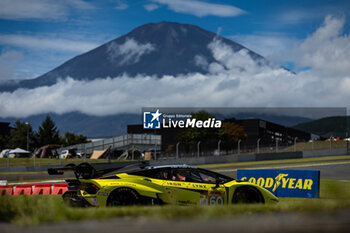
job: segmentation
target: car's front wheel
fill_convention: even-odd
[[[109,195],[107,202],[107,206],[125,206],[136,205],[140,204],[140,199],[139,195],[135,190],[128,188],[119,188],[115,190]]]
[[[233,196],[232,202],[233,204],[244,203],[264,203],[264,199],[262,195],[255,187],[247,186],[243,186],[238,188],[237,188]]]

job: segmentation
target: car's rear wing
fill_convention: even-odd
[[[141,167],[145,167],[147,163],[143,162],[139,162],[135,161],[136,162],[129,162],[107,163],[82,163],[78,165],[72,164],[65,165],[64,167],[54,168],[49,168],[48,170],[48,174],[51,175],[61,175],[65,173],[65,172],[72,171],[74,172],[77,179],[81,178],[85,179],[89,179],[96,178],[103,176],[103,175],[123,168],[134,165]]]

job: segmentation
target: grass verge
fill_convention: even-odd
[[[240,214],[284,212],[288,211],[307,212],[328,212],[346,208],[350,208],[350,182],[341,181],[321,180],[321,197],[317,199],[289,198],[281,198],[279,204],[267,205],[260,204],[246,205],[242,204],[238,205],[220,206],[139,206],[112,208],[75,208],[67,207],[63,202],[60,196],[0,196],[0,221],[21,225],[34,225],[44,223],[53,223],[71,221],[78,221],[92,219],[96,219],[100,220],[117,217],[145,217],[159,219],[177,219],[214,218],[235,216]]]

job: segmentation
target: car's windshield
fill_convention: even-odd
[[[167,180],[179,181],[186,182],[207,183],[211,183],[215,184],[217,180],[223,181],[225,183],[234,180],[233,178],[214,172],[205,169],[195,168],[174,168],[168,167],[170,168],[158,168],[150,170],[141,171],[130,173],[129,174],[144,176],[156,179]]]

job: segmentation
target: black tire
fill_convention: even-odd
[[[136,205],[140,204],[140,197],[138,193],[134,190],[129,188],[119,188],[115,190],[109,195],[109,196],[107,200],[107,206],[127,206]]]
[[[255,187],[247,186],[243,186],[238,188],[237,188],[233,196],[232,203],[235,204],[243,203],[248,204],[260,203],[264,203],[264,199],[262,195]]]

